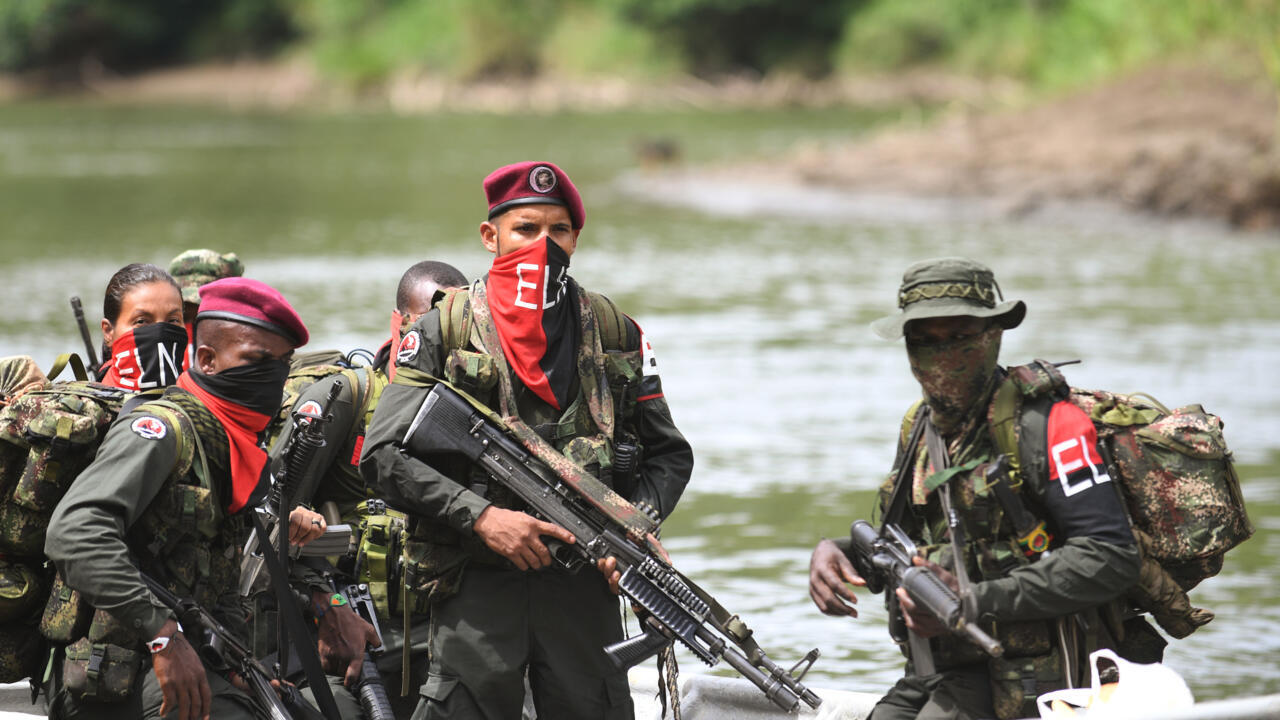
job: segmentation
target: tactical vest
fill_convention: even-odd
[[[554,409],[540,402],[519,406],[526,412],[521,418],[554,448],[614,488],[614,468],[619,446],[629,457],[641,454],[634,430],[637,420],[642,357],[640,348],[627,349],[627,319],[609,298],[579,288],[581,339],[577,357],[579,383],[575,399],[557,416]],[[485,290],[480,279],[469,289],[449,289],[437,303],[444,349],[442,379],[494,409],[505,408],[514,415],[519,399],[510,391],[504,399],[503,385],[510,388],[515,381],[503,355],[487,306],[477,311],[471,297]],[[411,518],[404,549],[406,589],[415,594],[414,608],[422,611],[430,600],[445,597],[455,591],[462,563],[468,558],[491,564],[505,565],[506,561],[477,540],[466,541],[450,528]],[[457,468],[464,484],[481,492],[498,507],[521,509],[524,505],[508,490],[493,482],[477,467]],[[536,417],[527,416],[529,406],[539,409]],[[629,489],[615,487],[625,496]],[[499,374],[506,372],[508,383]]]
[[[139,567],[181,597],[191,597],[209,609],[220,607],[227,588],[235,588],[239,573],[239,556],[246,529],[244,515],[228,517],[223,510],[227,499],[219,494],[230,489],[229,445],[225,429],[213,414],[189,392],[171,386],[160,399],[145,403],[136,411],[154,414],[169,425],[178,441],[177,461],[169,476],[144,513],[127,532],[126,540]],[[124,700],[136,690],[138,678],[147,661],[142,638],[105,611],[94,609],[58,576],[55,581],[40,624],[41,633],[52,643],[66,646],[62,674],[64,687],[78,696],[104,701]],[[224,621],[234,626],[239,618],[230,614]]]
[[[1093,649],[1123,638],[1123,611],[1130,603],[1147,612],[1171,635],[1180,639],[1212,619],[1212,613],[1191,606],[1185,591],[1221,568],[1222,554],[1252,534],[1219,420],[1197,405],[1173,410],[1129,396],[1071,388],[1052,363],[1040,361],[1012,368],[994,392],[987,413],[986,433],[968,454],[952,459],[952,466],[987,461],[1002,453],[1010,460],[1008,486],[990,486],[975,472],[967,482],[953,482],[953,501],[966,532],[966,568],[974,582],[1003,576],[1037,558],[1010,518],[1023,510],[1043,520],[1045,514],[1024,488],[1049,478],[1047,427],[1049,410],[1056,401],[1069,400],[1093,420],[1108,470],[1122,496],[1143,561],[1138,584],[1123,597],[1083,614],[1084,643]],[[1002,658],[986,658],[977,647],[948,635],[930,640],[939,667],[987,662],[992,678],[995,707],[1000,718],[1034,715],[1034,698],[1045,690],[1062,686],[1064,659],[1050,622],[997,623],[988,630],[1005,646]],[[937,503],[931,503],[921,531],[929,558],[949,567],[951,551],[946,524]],[[904,416],[900,445],[906,442],[923,405],[919,402]],[[895,477],[881,487],[881,507],[885,508]],[[899,468],[898,475],[912,476],[915,468]],[[917,453],[917,465],[923,464],[923,453]]]
[[[929,640],[934,660],[939,670],[970,665],[985,665],[990,679],[995,715],[1005,720],[1033,715],[1035,698],[1047,691],[1064,687],[1067,664],[1055,620],[1000,621],[979,618],[979,624],[1003,645],[1003,656],[990,658],[978,646],[948,633]],[[1004,503],[982,474],[983,465],[997,455],[995,442],[985,425],[979,424],[950,459],[957,476],[950,482],[952,503],[962,527],[965,541],[961,549],[967,574],[973,583],[999,578],[1034,561],[1019,544],[1017,534]],[[924,539],[920,546],[927,558],[946,567],[954,567],[947,522],[937,501],[922,506],[909,504],[912,509],[897,520],[912,537]],[[1074,641],[1088,648],[1110,645],[1120,621],[1113,603],[1080,613],[1083,620],[1070,629]],[[928,460],[922,439],[912,467],[902,467],[882,486],[880,507],[885,510],[898,477],[910,484],[917,473],[924,473]],[[906,653],[906,629],[897,603],[888,595],[891,633]],[[922,403],[916,403],[904,418],[900,448],[904,446],[921,414]],[[1104,628],[1104,616],[1110,624]]]

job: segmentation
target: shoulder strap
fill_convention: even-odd
[[[444,295],[436,305],[439,310],[442,337],[446,351],[461,349],[465,347],[469,338],[471,311],[470,295],[469,288],[454,288],[443,291]]]
[[[927,407],[922,400],[913,405],[904,417],[902,429],[902,433],[906,438],[900,454],[893,491],[881,521],[881,526],[900,523],[901,517],[905,509],[913,477],[917,451],[924,432]]]
[[[612,300],[601,294],[588,291],[589,304],[600,333],[603,350],[625,350],[624,344],[627,337],[626,317]]]
[[[171,401],[163,399],[156,399],[144,404],[147,410],[167,420],[175,428],[179,463],[175,469],[178,476],[193,466],[195,458],[199,458],[199,465],[194,468],[202,487],[212,488],[207,457],[199,433],[194,432],[194,425],[182,407]],[[186,443],[188,432],[195,440],[193,453]]]
[[[65,353],[59,355],[55,360],[47,374],[48,379],[51,381],[57,378],[66,367],[70,366],[75,379],[81,381],[85,381],[89,380],[87,369],[78,354],[74,353]]]

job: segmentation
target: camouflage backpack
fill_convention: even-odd
[[[996,447],[1009,458],[1015,477],[1026,470],[1048,478],[1047,409],[1055,400],[1067,399],[1086,413],[1095,425],[1107,471],[1119,489],[1143,558],[1139,583],[1127,593],[1130,600],[1149,613],[1170,636],[1181,639],[1214,618],[1213,612],[1192,606],[1186,592],[1221,570],[1224,554],[1253,535],[1231,454],[1223,438],[1222,421],[1196,404],[1170,410],[1151,397],[1071,388],[1053,363],[1038,360],[1030,364],[1009,369],[1008,378],[997,390],[990,409],[990,423]]]
[[[35,673],[43,654],[39,652],[40,637],[35,629],[53,577],[42,553],[49,520],[54,508],[77,475],[92,461],[102,437],[132,392],[85,381],[49,383],[30,358],[0,358],[0,377],[4,377],[0,406],[0,682],[12,682]]]

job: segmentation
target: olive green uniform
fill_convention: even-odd
[[[414,718],[519,718],[526,670],[540,718],[630,718],[633,714],[625,672],[614,670],[601,647],[623,638],[618,599],[609,592],[604,577],[590,569],[572,575],[556,567],[523,573],[488,548],[473,532],[473,523],[490,504],[517,509],[523,506],[503,488],[464,466],[444,473],[401,452],[399,444],[431,386],[430,378],[445,378],[495,408],[499,383],[493,375],[506,364],[475,347],[469,325],[462,328],[467,341],[460,347],[448,347],[442,327],[447,299],[412,325],[422,344],[411,357],[399,357],[397,378],[385,391],[370,427],[361,467],[368,483],[391,505],[411,513],[411,536],[425,539],[426,554],[459,555],[465,568],[460,577],[421,578],[433,591],[431,607],[431,668]],[[617,348],[605,348],[605,353],[631,354],[638,383],[650,382],[639,396],[640,386],[611,375],[607,391],[615,392],[616,433],[609,446],[626,431],[634,434],[643,450],[633,486],[617,489],[634,502],[645,502],[662,518],[671,513],[692,471],[692,451],[673,423],[656,376],[639,379],[640,333],[627,318]],[[512,373],[516,412],[530,427],[562,444],[584,434],[564,431],[580,401],[562,415],[526,389]],[[603,481],[613,484],[611,474],[597,470]],[[582,401],[584,388],[573,393]]]
[[[150,402],[118,420],[109,430],[93,462],[76,479],[51,517],[45,550],[67,584],[98,610],[88,636],[140,653],[144,662],[135,679],[135,689],[126,700],[108,703],[75,696],[60,684],[61,664],[55,660],[53,682],[45,688],[50,717],[158,717],[161,697],[143,643],[156,636],[173,614],[150,593],[137,574],[140,568],[181,596],[194,597],[235,631],[245,627],[235,592],[244,524],[241,516],[225,515],[231,488],[227,439],[221,424],[195,397],[177,388],[169,388],[163,398],[180,406],[191,423],[172,422],[173,414],[153,410]],[[259,716],[250,697],[210,672],[213,718],[250,718]],[[179,433],[187,456],[179,457]]]
[[[1055,626],[1057,619],[1077,616],[1084,620],[1067,631],[1080,642],[1075,661],[1096,647],[1115,647],[1127,632],[1131,641],[1148,639],[1154,631],[1139,618],[1121,619],[1111,604],[1137,580],[1140,561],[1120,500],[1112,484],[1100,484],[1064,498],[1056,479],[1025,474],[1023,491],[1027,507],[1046,520],[1055,539],[1052,551],[1031,562],[1018,547],[1005,511],[984,474],[988,462],[997,456],[988,424],[984,419],[947,444],[952,468],[977,460],[972,470],[959,472],[949,483],[966,542],[962,549],[972,588],[976,613],[982,626],[1003,643],[1005,655],[990,659],[975,645],[953,635],[936,636],[928,642],[938,672],[924,676],[916,674],[895,594],[887,594],[892,634],[908,656],[907,675],[874,707],[872,720],[990,718],[1001,705],[1016,718],[1023,715],[1007,708],[1023,706],[1043,692],[1064,687],[1064,661]],[[909,499],[899,517],[886,519],[900,524],[930,559],[952,570],[955,566],[938,492],[934,489],[921,504]],[[904,424],[894,471],[881,489],[880,514],[888,512],[894,487],[899,480],[919,486],[934,469],[925,440],[921,438],[912,467],[903,468],[914,407]]]

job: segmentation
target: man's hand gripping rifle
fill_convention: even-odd
[[[966,617],[962,601],[952,588],[927,567],[914,565],[912,560],[917,554],[916,546],[896,524],[885,524],[883,536],[864,520],[855,520],[851,527],[851,562],[867,582],[868,589],[876,593],[887,586],[890,592],[897,587],[902,587],[919,606],[924,608],[953,633],[966,637],[992,656],[1001,656],[1003,649],[999,643]]]
[[[179,597],[144,572],[141,577],[151,593],[175,614],[184,634],[196,649],[203,664],[213,671],[225,674],[233,671],[243,679],[256,703],[271,720],[323,720],[323,715],[303,699],[294,686],[281,682],[279,696],[271,683],[276,676],[256,659],[250,649],[236,635],[226,628],[203,607],[192,599]]]
[[[602,483],[549,448],[542,449],[543,459],[530,450],[541,440],[527,428],[501,423],[497,416],[440,382],[432,388],[401,443],[407,454],[428,463],[445,454],[462,454],[527,503],[533,513],[568,530],[576,539],[572,544],[554,543],[550,548],[556,561],[570,570],[609,557],[616,557],[622,593],[648,613],[644,634],[607,647],[605,652],[622,669],[652,656],[676,639],[708,666],[722,659],[763,691],[768,698],[786,711],[797,711],[800,701],[816,709],[822,700],[799,682],[818,656],[816,648],[788,671],[774,664],[751,638],[752,632],[736,615],[730,615],[716,600],[669,564],[652,538],[658,523]]]

